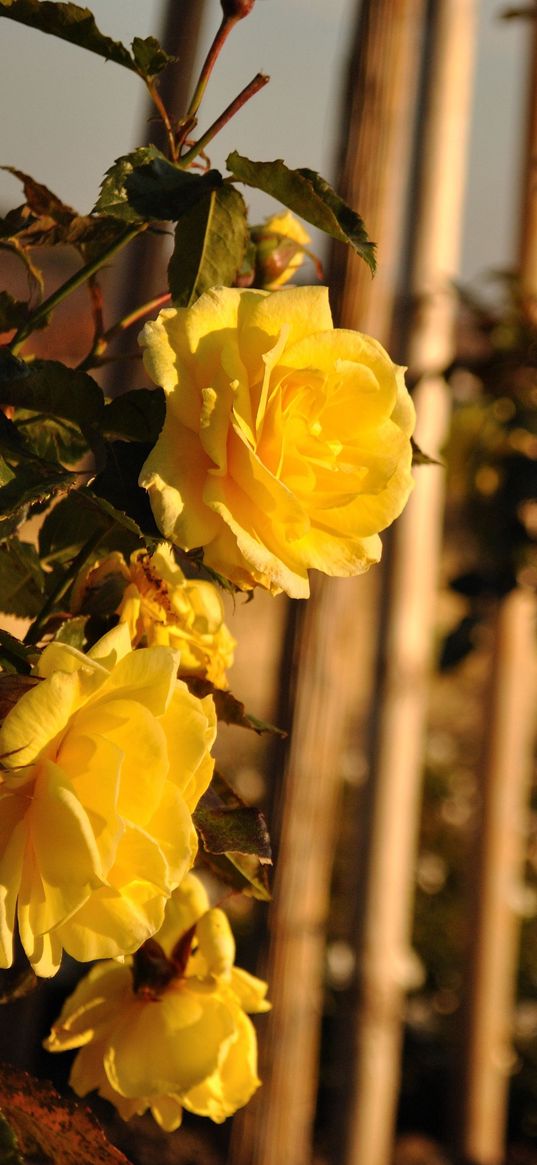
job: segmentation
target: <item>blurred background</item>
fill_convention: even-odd
[[[371,332],[406,366],[418,409],[418,461],[413,499],[394,531],[385,535],[383,565],[357,580],[314,580],[308,604],[263,596],[228,603],[228,624],[239,643],[231,688],[253,713],[287,729],[286,742],[223,727],[218,765],[244,798],[267,809],[277,862],[272,905],[236,898],[229,903],[242,965],[269,977],[273,1012],[258,1023],[263,1087],[246,1111],[218,1130],[192,1117],[178,1133],[165,1137],[144,1118],[123,1126],[104,1103],[95,1104],[115,1143],[138,1165],[153,1161],[195,1165],[526,1165],[537,1163],[537,803],[535,783],[535,608],[537,508],[537,92],[536,5],[472,0],[258,0],[250,17],[239,25],[215,71],[203,109],[204,129],[259,69],[273,80],[226,128],[211,150],[211,163],[222,168],[228,151],[317,169],[361,214],[378,246],[379,270],[374,282],[355,260],[312,231],[312,247],[323,263],[337,324]],[[69,46],[3,20],[0,89],[6,117],[1,161],[30,173],[83,213],[93,206],[105,168],[152,133],[143,87],[129,73]],[[221,15],[218,0],[95,0],[92,9],[103,32],[124,40],[153,33],[185,63],[167,100],[179,115]],[[35,1050],[71,974],[68,967],[46,990],[3,1009],[2,1055],[64,1085],[69,1067]],[[166,238],[148,250],[145,238],[140,249],[107,275],[109,321],[165,286]],[[88,348],[92,323],[84,290],[55,312],[53,325],[33,345],[42,354],[63,355],[68,328],[74,364]],[[146,382],[138,361],[133,361],[105,385],[111,393]],[[74,258],[56,252],[47,269],[50,290],[65,277]],[[0,175],[1,213],[20,201],[16,179]],[[269,199],[248,190],[252,221],[260,221],[275,208]],[[16,292],[17,269],[2,260],[7,286]],[[300,279],[314,282],[315,267],[306,260]]]

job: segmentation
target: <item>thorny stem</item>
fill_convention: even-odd
[[[35,328],[45,320],[51,311],[87,280],[106,263],[109,259],[119,251],[145,228],[145,223],[126,230],[96,258],[82,267],[36,308],[29,318],[18,330],[8,347],[13,354],[17,354],[22,344]]]
[[[180,162],[182,166],[186,168],[221,130],[246,102],[264,87],[271,78],[265,74],[258,73],[253,79],[239,94],[191,149],[181,157]]]
[[[102,529],[90,537],[73,560],[70,566],[51,593],[39,614],[30,626],[24,638],[24,644],[34,644],[38,642],[40,633],[49,615],[53,610],[58,601],[64,596],[72,582],[107,532],[106,528]]]
[[[167,141],[171,160],[176,163],[178,156],[178,149],[172,124],[169,115],[156,86],[154,81],[146,79],[146,83],[148,91],[165,127]]]
[[[155,297],[151,300],[139,306],[118,321],[95,339],[91,349],[77,367],[78,371],[86,371],[101,364],[105,352],[111,340],[122,333],[152,311],[161,308],[171,301],[171,293],[167,292]]]
[[[197,113],[204,95],[212,72],[219,55],[231,31],[240,18],[236,16],[224,15],[222,21],[211,45],[201,70],[199,78],[184,121],[190,124],[194,124]],[[184,141],[184,137],[179,137],[178,143],[179,149]]]
[[[92,346],[96,346],[104,331],[103,298],[101,289],[95,274],[88,279],[88,288],[90,296],[94,328],[94,337]]]

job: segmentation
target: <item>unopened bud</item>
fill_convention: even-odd
[[[263,225],[253,227],[251,233],[252,240],[256,248],[255,267],[255,286],[269,290],[273,290],[284,285],[293,277],[303,261],[307,246],[311,241],[309,235],[292,213],[285,212],[271,216]]]
[[[251,13],[255,0],[221,0],[221,5],[226,19],[242,19]]]

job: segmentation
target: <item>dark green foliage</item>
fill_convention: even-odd
[[[152,513],[147,492],[138,486],[138,477],[151,448],[148,444],[114,441],[107,445],[107,462],[105,467],[97,476],[92,485],[92,492],[100,504],[110,505],[115,512],[121,512],[124,518],[130,522],[133,532],[143,533],[151,538],[160,537]]]
[[[76,475],[71,473],[56,463],[47,461],[32,452],[23,441],[15,425],[6,418],[0,410],[0,542],[8,537],[26,517],[31,507],[45,503],[53,497],[61,490],[66,490],[76,483]]]
[[[143,220],[169,220],[176,221],[210,191],[217,189],[222,185],[222,176],[217,170],[210,170],[202,174],[193,174],[176,166],[162,156],[133,169],[125,181],[126,194],[130,204]]]
[[[8,632],[0,628],[0,666],[3,671],[28,676],[36,659],[35,648],[27,646]]]
[[[0,610],[4,613],[22,617],[27,616],[32,617],[39,613],[44,601],[44,576],[38,555],[34,546],[15,537],[11,537],[0,545]]]
[[[106,173],[94,212],[118,218],[127,223],[176,220],[202,197],[222,185],[222,178],[218,171],[212,170],[202,175],[192,174],[171,163],[154,145],[137,149],[117,159]]]
[[[137,167],[143,166],[156,159],[164,159],[164,155],[153,144],[146,147],[140,147],[128,154],[116,159],[112,166],[107,170],[101,186],[100,194],[94,209],[95,213],[111,216],[124,222],[132,223],[140,221],[140,217],[129,203],[125,184],[127,179]]]
[[[136,525],[124,514],[86,488],[72,492],[49,512],[39,532],[39,553],[45,566],[69,564],[80,550],[82,529],[86,539],[101,533],[99,544],[99,555],[103,555],[112,549],[118,549],[127,554],[140,545],[140,536]]]
[[[245,805],[220,774],[215,774],[211,786],[201,799],[193,816],[201,844],[201,856],[220,878],[235,888],[253,897],[265,900],[270,898],[267,873],[267,866],[271,864],[271,852],[270,841],[264,816],[259,810]]]
[[[20,370],[20,374],[6,381],[0,378],[0,405],[11,405],[23,410],[25,421],[28,413],[39,414],[40,418],[48,417],[74,423],[83,433],[99,423],[104,409],[104,401],[102,391],[94,380],[87,373],[68,368],[58,361],[36,359]]]
[[[129,391],[117,397],[105,406],[101,429],[103,436],[110,440],[122,440],[155,443],[164,423],[165,411],[165,398],[162,389],[156,388]]]
[[[175,231],[175,247],[168,269],[169,284],[174,302],[180,306],[188,306],[210,287],[221,285],[229,286],[234,284],[242,265],[248,241],[248,231],[246,205],[241,195],[231,187],[222,185],[199,200],[181,216]]]
[[[58,3],[51,0],[0,0],[0,15],[57,37],[99,55],[108,61],[112,61],[149,79],[160,73],[173,58],[163,51],[155,37],[134,38],[131,53],[122,43],[107,36],[100,31],[90,10],[74,3]]]
[[[285,731],[253,716],[246,712],[245,705],[230,692],[216,687],[203,678],[192,676],[187,679],[190,690],[200,698],[208,694],[212,695],[214,700],[218,719],[226,723],[250,729],[259,734],[267,733],[282,737],[287,735]]]
[[[0,290],[0,332],[9,330],[18,327],[27,320],[29,309],[28,303],[14,298],[11,294],[4,290]]]
[[[271,162],[253,162],[234,152],[227,159],[228,168],[235,179],[248,185],[261,190],[277,199],[291,210],[338,241],[349,244],[374,272],[375,268],[374,244],[369,240],[362,219],[335,192],[330,185],[314,171],[305,168],[290,170],[282,160]]]

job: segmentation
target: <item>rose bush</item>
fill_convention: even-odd
[[[375,340],[354,331],[334,329],[325,287],[305,287],[269,293],[227,288],[213,288],[188,309],[166,309],[143,329],[141,339],[147,372],[166,393],[167,407],[164,427],[142,470],[139,481],[148,490],[156,521],[164,535],[186,550],[203,546],[205,563],[244,590],[260,585],[275,593],[283,590],[293,597],[309,596],[308,569],[315,568],[335,577],[361,573],[381,557],[380,533],[403,509],[411,488],[411,441],[414,413],[402,372]]]
[[[171,648],[156,646],[132,652],[127,626],[119,624],[86,655],[62,643],[48,645],[39,660],[36,684],[21,696],[0,727],[1,780],[0,787],[0,966],[11,966],[15,919],[24,949],[38,975],[54,975],[64,949],[80,961],[130,953],[162,925],[165,902],[196,858],[197,842],[191,814],[210,781],[214,764],[209,752],[217,730],[212,697],[198,700],[177,677],[177,655]]]
[[[151,944],[147,958],[153,977],[153,986],[142,982],[131,962],[122,966],[108,962],[96,966],[81,982],[66,1003],[45,1045],[51,1052],[80,1048],[71,1072],[70,1083],[80,1097],[95,1089],[113,1103],[125,1120],[150,1108],[157,1122],[168,1132],[179,1126],[184,1108],[220,1123],[248,1101],[258,1086],[256,1034],[246,1013],[267,1011],[266,984],[233,965],[235,948],[228,920],[220,909],[211,909],[200,880],[190,873],[168,903],[164,925]]]
[[[120,552],[114,552],[95,564],[79,578],[73,592],[72,608],[75,613],[92,610],[95,601],[99,602],[99,591],[111,588],[117,599],[116,610],[120,620],[128,625],[132,646],[162,644],[179,651],[179,674],[203,676],[222,689],[228,687],[226,671],[233,663],[235,641],[224,622],[224,612],[221,597],[215,586],[207,580],[186,578],[175,560],[168,544],[163,542],[151,556],[146,550],[134,551],[128,563]]]

